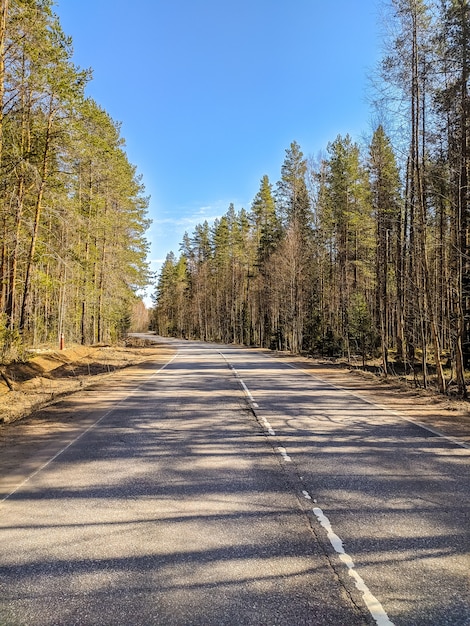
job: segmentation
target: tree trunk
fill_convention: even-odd
[[[35,203],[34,220],[33,231],[28,255],[23,293],[20,319],[19,326],[20,332],[24,331],[26,320],[26,311],[30,288],[31,275],[35,252],[37,241],[42,210],[42,202],[47,183],[51,136],[54,114],[51,101],[47,121],[44,150],[42,160],[40,182]]]

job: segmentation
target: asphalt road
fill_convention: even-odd
[[[68,401],[62,409],[79,415],[77,430],[61,442],[54,441],[23,473],[0,479],[0,622],[1,626],[176,625],[368,625],[470,625],[470,528],[469,469],[470,451],[293,367],[255,350],[190,342],[173,342],[178,352],[163,369],[147,366],[134,379],[123,377],[111,388],[95,388]]]

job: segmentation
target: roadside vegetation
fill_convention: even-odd
[[[68,343],[86,344],[117,341],[129,328],[132,315],[139,302],[136,293],[148,283],[146,230],[149,224],[143,186],[134,166],[128,162],[119,125],[95,102],[84,95],[91,73],[72,64],[72,41],[64,34],[52,8],[53,0],[1,0],[0,9],[0,363],[24,358],[29,347],[47,344],[58,346],[62,334]]]
[[[212,224],[204,222],[183,238],[180,255],[169,253],[157,281],[154,325],[158,334],[264,347],[299,354],[327,357],[376,368],[383,376],[398,375],[419,387],[435,387],[442,393],[452,392],[466,399],[470,356],[470,2],[466,0],[391,0],[386,22],[388,28],[383,59],[377,71],[372,116],[378,121],[368,142],[359,144],[347,135],[334,138],[319,157],[306,159],[297,141],[288,147],[275,185],[265,175],[250,208],[237,210],[233,205]]]

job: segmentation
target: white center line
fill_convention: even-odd
[[[257,408],[260,406],[255,402],[255,401],[251,393],[242,379],[239,376],[239,380],[242,386],[252,405],[253,406]]]
[[[292,462],[292,460],[290,456],[288,455],[286,450],[284,447],[278,446],[277,449],[280,453],[283,458],[286,462]]]
[[[263,416],[262,418],[261,416],[261,420],[269,435],[274,436],[277,434],[275,432],[268,420]]]
[[[333,530],[329,519],[323,512],[321,508],[315,507],[313,511],[323,528],[327,531],[327,535],[330,542],[335,551],[339,554],[340,559],[348,568],[350,576],[354,579],[356,588],[363,593],[363,599],[371,614],[378,626],[394,626],[378,599],[372,594],[363,579],[357,572],[352,558],[345,552],[342,540]]]
[[[378,599],[372,594],[364,581],[356,570],[355,565],[351,557],[345,552],[342,540],[332,529],[330,521],[319,507],[315,507],[313,511],[321,525],[326,531],[329,540],[333,548],[338,554],[341,561],[347,566],[349,575],[353,578],[357,589],[362,593],[363,599],[368,609],[378,626],[394,626]],[[250,391],[242,379],[233,365],[229,363],[225,356],[219,352],[235,375],[239,381],[252,406],[258,408],[258,404],[255,401]],[[266,418],[262,416],[258,416],[263,425],[271,436],[276,434]],[[277,446],[277,450],[286,462],[292,462],[291,458],[284,447]],[[305,499],[316,502],[305,489],[302,493]],[[286,364],[295,369],[301,369],[293,365]]]

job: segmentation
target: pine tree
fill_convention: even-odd
[[[403,354],[403,301],[401,244],[401,185],[398,168],[393,150],[381,124],[375,131],[370,147],[369,170],[371,186],[371,197],[376,225],[376,278],[378,322],[377,326],[380,330],[382,349],[382,359],[384,374],[388,374],[388,351],[390,344],[390,332],[395,322],[394,336],[397,344],[397,353],[401,358]]]
[[[470,220],[470,96],[469,88],[470,74],[470,3],[466,0],[441,0],[441,19],[436,37],[436,44],[441,56],[439,67],[443,79],[436,88],[436,107],[445,120],[443,142],[447,147],[447,160],[450,166],[449,173],[449,198],[452,215],[452,269],[451,278],[453,324],[452,333],[455,358],[457,383],[460,395],[467,396],[464,368],[468,368],[470,361],[470,250],[469,242]]]
[[[261,180],[259,190],[253,201],[250,216],[253,231],[254,253],[252,273],[253,283],[251,293],[252,301],[251,305],[252,313],[252,333],[253,341],[259,345],[269,347],[273,330],[272,307],[272,301],[273,287],[271,283],[272,274],[271,269],[273,254],[278,246],[282,236],[281,224],[277,214],[275,202],[269,178],[265,175]]]
[[[312,224],[311,204],[306,184],[307,163],[297,142],[292,142],[281,167],[281,178],[277,185],[276,202],[283,224],[284,234],[274,259],[275,276],[273,283],[277,299],[276,310],[278,314],[278,327],[276,331],[277,336],[283,338],[281,343],[286,348],[296,353],[302,351],[304,344],[304,332],[312,302],[312,285],[310,273],[311,264]]]
[[[371,214],[370,193],[367,173],[361,162],[359,147],[347,135],[344,139],[339,135],[335,141],[329,144],[327,149],[330,156],[327,162],[327,171],[325,177],[325,186],[322,196],[322,227],[330,241],[331,285],[330,312],[328,316],[333,322],[333,330],[339,333],[343,340],[345,353],[350,357],[349,334],[349,313],[352,294],[361,291],[368,303],[370,299],[371,276],[373,275],[373,223]]]
[[[253,225],[257,250],[257,264],[261,268],[275,249],[281,235],[281,228],[279,219],[277,215],[274,197],[272,191],[272,187],[266,174],[261,180],[260,188],[252,203],[251,212],[251,220]]]
[[[299,145],[294,141],[286,151],[285,158],[281,168],[281,178],[277,184],[276,195],[276,202],[285,228],[292,226],[299,230],[303,239],[307,240],[311,232],[311,226],[312,218],[310,202],[305,179],[307,171],[307,163],[301,150]]]

